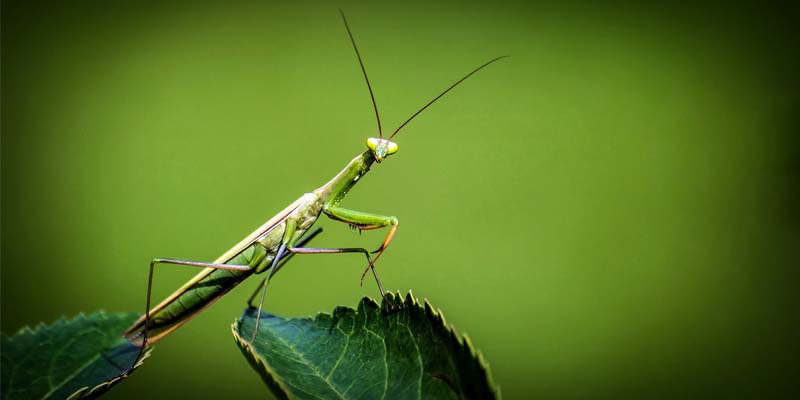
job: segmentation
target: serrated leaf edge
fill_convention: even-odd
[[[60,325],[73,323],[97,318],[108,319],[110,315],[104,310],[99,310],[88,314],[81,312],[71,318],[64,316],[58,318],[50,324],[40,322],[32,328],[28,325],[23,326],[11,335],[3,333],[2,335],[7,342],[10,343],[24,335],[36,335],[44,331],[51,330]],[[148,347],[136,363],[128,373],[114,377],[110,380],[99,384],[93,387],[86,386],[77,390],[68,397],[68,400],[80,399],[90,397],[97,393],[101,388],[109,388],[129,376],[131,372],[140,367],[144,362],[152,353],[153,347]],[[132,312],[126,313],[119,314],[136,314]]]
[[[79,389],[69,396],[67,400],[71,400],[87,398],[92,398],[101,388],[109,389],[114,385],[126,378],[135,370],[141,366],[147,358],[149,358],[154,347],[148,346],[138,360],[130,370],[124,374],[116,376],[110,380],[106,381],[91,388],[87,386]]]
[[[233,335],[240,349],[248,351],[246,355],[249,360],[256,362],[257,366],[263,367],[263,371],[265,371],[273,383],[274,382],[282,392],[283,397],[288,399],[290,394],[294,396],[292,392],[285,385],[282,380],[276,378],[277,375],[274,370],[266,360],[266,359],[258,355],[252,346],[251,342],[242,338],[238,333],[238,329],[241,324],[241,318],[234,321],[231,327]]]
[[[26,325],[20,328],[14,333],[10,335],[4,333],[8,341],[12,340],[19,335],[36,334],[40,333],[40,331],[50,329],[59,324],[76,322],[80,320],[85,320],[94,318],[96,316],[107,319],[110,315],[104,311],[106,310],[99,310],[89,314],[81,312],[69,319],[65,316],[61,316],[51,323],[47,324],[43,322],[40,322],[32,328],[30,325]],[[132,312],[126,313],[122,312],[118,314],[136,314]]]
[[[500,387],[494,383],[489,364],[481,352],[472,343],[468,335],[460,335],[454,325],[447,323],[443,312],[439,309],[433,307],[427,299],[423,299],[422,305],[413,295],[411,290],[403,297],[399,290],[395,292],[387,292],[387,297],[391,296],[393,300],[400,300],[400,306],[409,306],[422,308],[427,318],[440,323],[456,342],[462,351],[466,351],[472,359],[476,359],[487,380],[487,384],[495,393],[498,399],[502,399]],[[241,323],[241,317],[232,324],[232,333],[240,348],[247,349],[248,356],[264,367],[264,371],[268,374],[270,379],[283,391],[283,395],[290,399],[294,395],[277,376],[267,360],[257,354],[249,341],[243,339],[238,333],[238,328]],[[388,307],[385,300],[380,304],[373,298],[366,296],[361,298],[355,309],[344,306],[336,306],[332,313],[318,312],[313,321],[318,322],[320,318],[332,318],[340,309],[357,311],[364,305],[365,309],[367,305],[378,308]],[[312,320],[312,317],[290,317],[285,321],[295,321]]]
[[[498,399],[502,399],[500,388],[494,381],[490,366],[488,362],[483,355],[481,351],[476,348],[467,334],[459,335],[458,331],[453,324],[448,324],[443,312],[440,308],[434,308],[429,301],[425,297],[423,307],[428,318],[440,321],[440,322],[461,347],[462,351],[466,351],[472,358],[478,360],[479,365],[486,377],[487,384],[495,393]],[[403,304],[411,302],[412,305],[421,306],[410,289],[403,302]],[[401,297],[400,291],[397,291],[397,297]]]

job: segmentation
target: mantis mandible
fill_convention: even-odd
[[[257,316],[261,313],[269,282],[273,276],[294,254],[361,253],[367,258],[367,265],[361,275],[361,284],[368,272],[372,272],[381,295],[386,296],[374,266],[389,245],[400,223],[396,217],[346,209],[338,206],[348,193],[375,163],[380,163],[398,151],[398,145],[392,140],[397,133],[425,109],[473,74],[492,63],[507,56],[497,57],[479,66],[457,81],[427,103],[404,122],[386,140],[383,134],[377,104],[360,54],[344,14],[340,9],[341,15],[367,85],[377,121],[379,137],[367,139],[367,150],[357,155],[336,175],[321,187],[303,195],[243,239],[213,262],[201,262],[159,258],[152,260],[149,271],[145,314],[124,333],[125,337],[140,348],[139,358],[145,348],[189,321],[251,275],[267,272],[266,276],[248,302],[252,306],[252,301],[261,289],[261,294]],[[314,248],[305,246],[321,229],[309,232],[321,214],[361,230],[388,228],[388,232],[378,249],[372,252],[362,248]],[[154,268],[161,263],[205,268],[155,307],[150,308]],[[258,330],[258,318],[253,335],[252,342]]]

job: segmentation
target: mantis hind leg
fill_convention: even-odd
[[[364,248],[292,248],[288,250],[295,254],[330,254],[353,253],[363,253],[367,259],[368,263],[372,263],[374,261],[370,256],[370,252]],[[381,296],[386,299],[385,292],[376,272],[374,268],[372,268],[373,274],[379,289]]]
[[[262,282],[256,292],[255,291],[247,303],[252,307],[251,303],[260,288],[261,296],[258,307],[257,313],[257,317],[253,333],[250,340],[251,344],[254,341],[258,331],[264,303],[268,286],[272,276],[279,268],[283,261],[296,254],[328,254],[351,253],[363,253],[367,259],[368,263],[372,263],[369,251],[363,248],[314,248],[300,247],[309,241],[319,230],[313,232],[306,240],[302,240],[295,243],[292,242],[296,228],[296,222],[293,220],[287,220],[285,229],[281,244],[273,260],[267,276]],[[394,305],[385,297],[385,292],[374,268],[372,268],[374,276],[380,291],[382,298],[386,299],[394,310]]]
[[[394,310],[396,308],[393,302],[387,297],[384,289],[376,271],[373,265],[375,259],[371,258],[368,250],[364,248],[290,248],[287,250],[294,254],[330,254],[353,253],[360,253],[364,254],[367,260],[368,264],[367,270],[371,270],[379,290],[381,296],[390,306],[390,310]]]
[[[188,266],[202,268],[210,268],[240,271],[246,271],[252,268],[250,265],[240,265],[200,262],[185,260],[157,258],[151,261],[149,270],[147,291],[146,298],[146,304],[143,327],[141,336],[142,340],[137,356],[130,368],[120,375],[126,375],[130,373],[143,355],[148,343],[148,331],[150,320],[151,294],[152,294],[153,279],[155,266],[159,264],[167,264]]]
[[[297,247],[293,247],[291,248],[287,248],[288,254],[282,254],[278,264],[274,272],[278,272],[288,259],[297,254],[329,254],[352,253],[363,253],[367,259],[368,263],[372,261],[369,250],[362,248],[319,248]],[[257,308],[253,301],[260,291],[261,291],[268,280],[269,276],[262,279],[260,283],[252,294],[248,299],[247,303],[250,308]],[[382,297],[385,297],[385,292],[377,275],[373,267],[373,274],[375,278]]]
[[[258,306],[257,317],[255,327],[250,342],[253,342],[258,331],[260,323],[261,313],[266,295],[267,287],[272,276],[290,257],[296,254],[326,254],[359,253],[364,254],[369,265],[368,270],[371,269],[377,284],[382,298],[390,305],[391,309],[395,309],[393,302],[386,297],[385,291],[379,278],[373,266],[374,261],[370,256],[370,252],[364,248],[314,248],[302,247],[322,230],[318,228],[305,238],[297,242],[293,245],[290,240],[296,228],[295,222],[287,221],[286,229],[284,233],[284,237],[267,275],[262,281],[248,300],[248,306],[255,309],[255,305],[252,302],[260,290],[261,296]]]

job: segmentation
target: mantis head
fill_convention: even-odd
[[[369,138],[367,141],[367,147],[372,150],[372,152],[375,158],[376,162],[380,163],[388,156],[397,152],[399,147],[396,143],[386,139],[378,138]]]

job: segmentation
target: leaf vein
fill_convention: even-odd
[[[419,364],[420,373],[419,374],[418,387],[419,399],[422,399],[422,389],[423,369],[424,367],[419,347],[413,333],[408,325],[404,324],[399,324],[405,327],[408,332],[411,339],[416,349],[417,357]]]
[[[98,359],[100,358],[101,354],[97,354],[91,358],[85,363],[80,366],[75,372],[64,379],[62,381],[58,386],[54,387],[44,395],[43,395],[42,399],[46,399],[56,391],[62,387],[73,378],[75,377],[89,366]]]
[[[363,329],[368,332],[380,339],[383,345],[384,351],[384,369],[385,373],[384,382],[384,389],[383,394],[380,398],[385,399],[387,394],[389,382],[389,378],[388,351],[385,339],[381,336],[367,327],[368,315],[364,302],[359,303],[359,307],[362,311],[364,316],[364,322]]]
[[[282,343],[293,352],[320,378],[327,383],[333,391],[340,399],[344,400],[345,398],[333,384],[333,383],[328,380],[327,377],[323,377],[322,373],[312,364],[310,360],[306,359],[304,354],[298,351],[294,346],[278,335],[274,335],[278,341]]]
[[[326,379],[329,379],[330,377],[337,368],[346,353],[346,352],[349,347],[351,336],[345,334],[347,338],[347,339],[344,346],[342,351],[334,365],[326,376]],[[343,331],[337,327],[337,329],[338,329],[344,334],[344,331]]]

